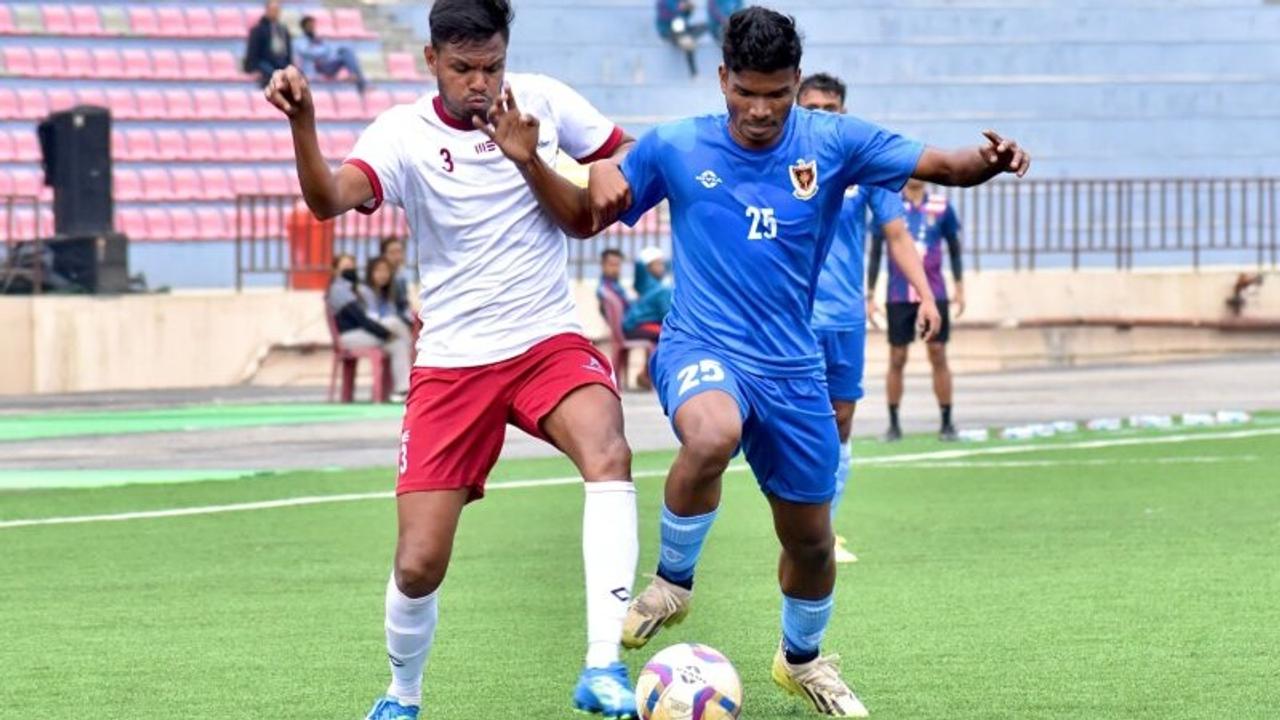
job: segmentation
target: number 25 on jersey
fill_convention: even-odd
[[[751,226],[747,239],[754,241],[776,239],[778,231],[778,222],[773,208],[761,208],[749,205],[746,209],[746,216],[751,219]]]

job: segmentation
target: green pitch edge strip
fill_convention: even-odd
[[[211,405],[124,411],[93,411],[61,412],[0,416],[0,442],[82,436],[214,430],[259,426],[311,424],[379,419],[399,419],[403,413],[403,407],[396,405],[279,404],[275,405]]]
[[[188,470],[139,470],[0,470],[0,491],[64,488],[92,488],[136,484],[156,484],[238,479],[260,474],[258,470],[226,470],[194,469]]]

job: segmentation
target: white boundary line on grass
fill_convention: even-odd
[[[858,465],[881,465],[944,460],[987,455],[1000,455],[1044,451],[1086,449],[1155,444],[1172,444],[1201,440],[1236,439],[1280,434],[1280,427],[1223,432],[1211,432],[1140,438],[1104,439],[1071,443],[1004,446],[928,452],[857,460]],[[306,496],[264,501],[109,514],[53,517],[0,521],[0,529],[50,525],[77,524],[191,516],[393,498],[393,492]],[[489,483],[487,490],[501,490],[570,485],[582,482],[579,476]],[[652,470],[632,473],[638,479],[666,476],[667,470]],[[744,464],[734,464],[726,472],[740,472],[748,469]]]

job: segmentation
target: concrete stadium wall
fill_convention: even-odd
[[[327,382],[330,361],[320,293],[271,290],[237,294],[225,291],[113,297],[0,298],[0,327],[7,329],[0,364],[0,394],[56,393],[102,390],[216,386],[254,382],[264,384],[317,384]],[[1070,326],[1071,320],[1101,318],[1211,322],[1228,319],[1226,300],[1238,274],[1234,271],[1138,273],[1041,271],[1035,273],[985,272],[968,276],[969,311],[957,330],[951,354],[957,369],[973,371],[1017,367],[1153,360],[1235,352],[1280,352],[1280,332],[1226,332],[1213,328],[1134,327],[1129,328]],[[1280,272],[1270,272],[1263,285],[1248,296],[1245,319],[1280,323]],[[606,334],[595,304],[593,281],[575,286],[581,318],[590,336],[602,339]],[[882,371],[885,353],[884,336],[873,331],[868,342],[869,373]],[[1047,327],[1027,327],[1029,321],[1050,318],[1062,321]],[[927,364],[916,362],[912,371],[923,370]]]

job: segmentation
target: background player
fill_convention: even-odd
[[[631,605],[624,628],[623,645],[641,647],[665,625],[682,620],[688,614],[696,563],[720,501],[722,473],[741,446],[773,510],[775,529],[783,547],[778,572],[783,597],[782,640],[772,668],[774,680],[788,691],[805,696],[821,715],[865,717],[865,708],[841,678],[834,658],[821,656],[819,646],[832,613],[835,572],[830,514],[839,444],[817,343],[810,325],[814,285],[831,241],[846,187],[863,183],[898,188],[911,176],[949,184],[977,185],[1002,172],[1026,173],[1030,160],[1015,144],[987,131],[989,145],[962,151],[939,151],[849,117],[792,108],[800,81],[801,42],[792,18],[755,6],[734,14],[726,32],[720,78],[729,113],[668,123],[645,135],[621,165],[633,201],[621,218],[632,225],[663,198],[671,201],[677,277],[674,302],[650,368],[664,408],[682,443],[666,482],[657,578]],[[539,172],[526,174],[543,204],[565,228],[600,228],[612,217],[566,181]],[[537,122],[504,99],[491,113],[493,137],[516,162],[533,153]],[[604,168],[592,180],[612,178]]]
[[[504,74],[511,13],[507,0],[437,0],[430,13],[431,44],[424,50],[440,94],[386,111],[363,133],[349,159],[335,172],[327,166],[317,143],[313,102],[305,79],[294,67],[276,73],[266,90],[267,98],[290,118],[301,185],[309,207],[323,219],[354,209],[369,213],[386,201],[404,207],[421,259],[423,330],[405,415],[397,485],[399,533],[393,576],[387,587],[385,628],[393,683],[367,716],[372,720],[419,717],[422,677],[437,623],[437,590],[445,577],[462,508],[483,495],[485,478],[498,458],[507,421],[557,446],[574,461],[586,481],[583,546],[587,594],[587,663],[573,696],[575,707],[617,718],[634,716],[634,697],[625,667],[618,661],[618,639],[637,559],[635,499],[621,409],[608,361],[582,336],[568,284],[565,236],[538,207],[519,171],[475,127],[506,83],[542,123],[536,150],[550,161],[560,148],[584,163],[618,154],[632,141],[570,88],[544,76]]]
[[[918,324],[925,339],[933,338],[940,322],[918,253],[902,219],[904,215],[901,199],[896,193],[874,186],[855,186],[848,189],[836,226],[836,234],[816,285],[812,322],[825,361],[827,382],[840,440],[840,460],[836,472],[836,491],[831,503],[833,523],[847,487],[852,461],[850,438],[857,402],[864,396],[863,385],[867,315],[863,289],[868,213],[879,232],[889,239],[891,253],[922,298]],[[800,85],[797,102],[802,108],[844,114],[847,88],[841,80],[828,74],[818,73],[805,78]],[[837,563],[856,562],[857,556],[848,549],[846,538],[837,533],[835,537],[835,559]]]
[[[904,189],[902,198],[908,230],[914,239],[941,316],[941,326],[936,336],[925,341],[932,370],[933,385],[941,416],[940,441],[955,441],[957,434],[952,421],[952,375],[946,358],[946,348],[950,334],[950,308],[954,308],[956,319],[964,315],[965,303],[959,220],[944,195],[926,193],[924,181],[911,180]],[[891,252],[886,306],[890,349],[887,389],[890,425],[883,439],[890,442],[900,440],[899,408],[904,391],[904,371],[918,316],[926,298],[904,272],[900,255]],[[876,231],[872,245],[868,282],[868,312],[875,313],[874,292],[879,272],[884,235]],[[949,256],[955,286],[954,301],[948,304],[946,285],[942,270],[942,256],[944,242]]]

